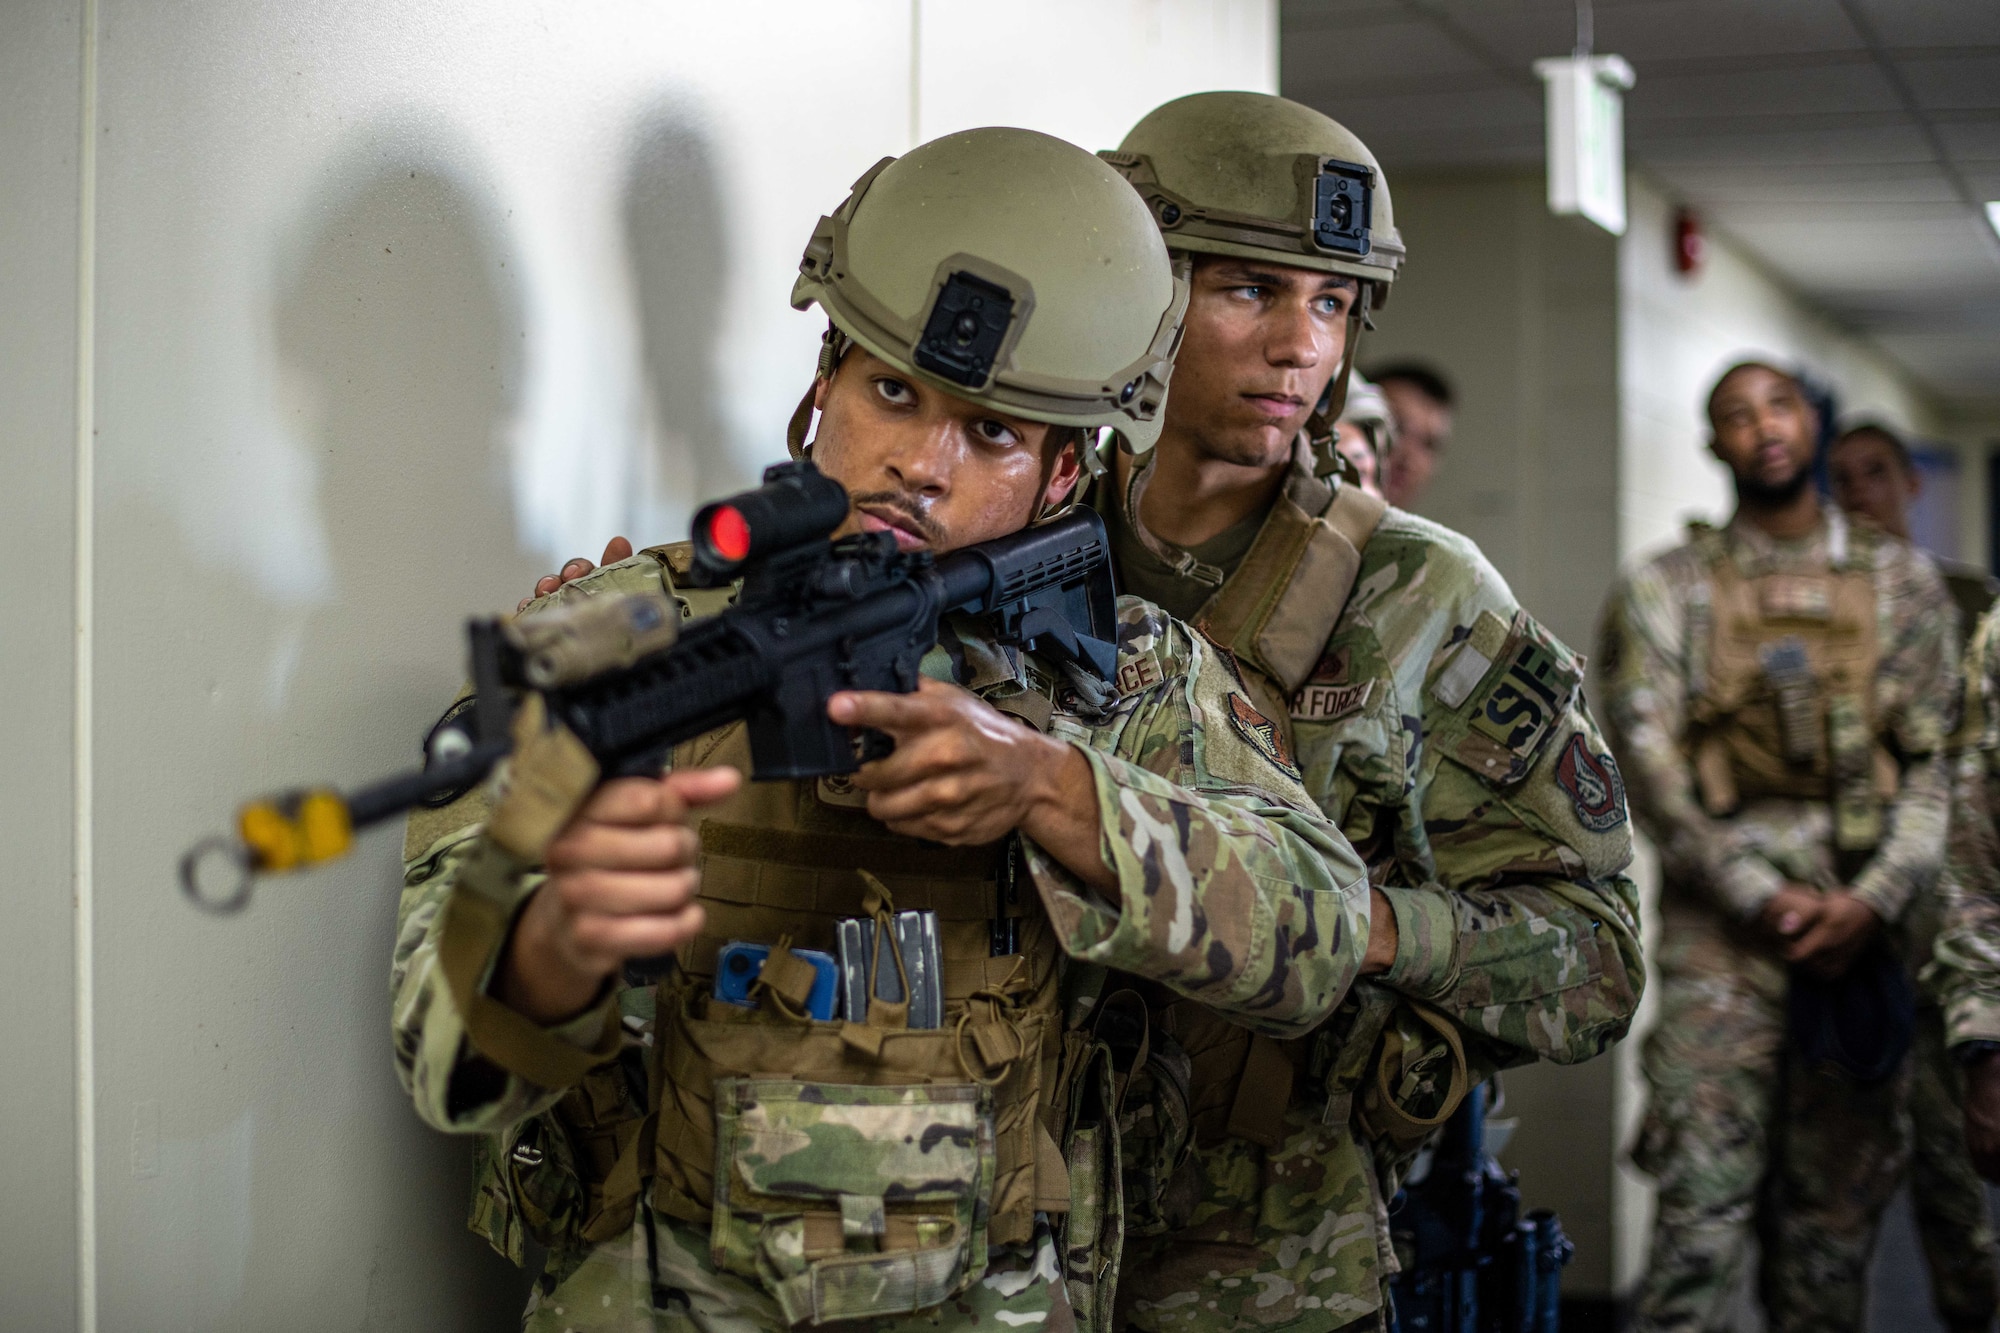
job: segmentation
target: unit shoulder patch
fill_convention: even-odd
[[[1258,753],[1288,776],[1296,780],[1298,771],[1289,754],[1286,742],[1276,723],[1256,709],[1243,695],[1231,692],[1228,699],[1231,721],[1235,729]]]
[[[1569,797],[1579,823],[1591,833],[1607,833],[1627,820],[1625,789],[1614,758],[1609,752],[1592,754],[1582,733],[1572,735],[1557,764],[1555,777],[1558,784]]]

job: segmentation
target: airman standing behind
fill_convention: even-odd
[[[1128,1249],[1119,1302],[1137,1330],[1326,1329],[1379,1326],[1395,1259],[1386,1207],[1410,1158],[1473,1082],[1512,1063],[1590,1059],[1626,1032],[1643,983],[1621,782],[1579,694],[1582,662],[1521,609],[1497,572],[1465,537],[1384,504],[1344,477],[1333,440],[1360,332],[1385,298],[1404,256],[1385,179],[1368,148],[1334,120],[1294,102],[1255,93],[1205,93],[1169,102],[1142,119],[1108,160],[1133,182],[1193,285],[1188,321],[1160,439],[1150,454],[1119,453],[1095,498],[1115,541],[1122,586],[1169,607],[1227,649],[1279,731],[1285,762],[1368,860],[1374,891],[1368,974],[1332,1021],[1303,1041],[1254,1034],[1222,1012],[1151,987],[1151,1068],[1128,1089]]]
[[[1630,572],[1607,606],[1602,654],[1610,722],[1636,816],[1660,849],[1663,866],[1660,1018],[1642,1057],[1652,1097],[1634,1159],[1659,1182],[1658,1212],[1636,1327],[1687,1330],[1719,1328],[1755,1232],[1763,1242],[1761,1289],[1771,1329],[1858,1329],[1865,1313],[1864,1273],[1880,1214],[1902,1172],[1905,1148],[1898,1125],[1908,1034],[1885,1027],[1872,1044],[1826,1019],[1839,1011],[1837,987],[1866,988],[1874,1012],[1908,1017],[1915,997],[1886,934],[1932,886],[1942,859],[1947,805],[1942,749],[1954,714],[1954,635],[1950,605],[1935,570],[1905,543],[1822,506],[1810,482],[1818,421],[1794,377],[1767,364],[1747,361],[1723,374],[1708,400],[1712,452],[1732,473],[1739,505],[1724,529],[1695,528],[1689,541]]]

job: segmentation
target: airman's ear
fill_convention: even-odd
[[[1042,512],[1059,507],[1075,489],[1081,477],[1081,467],[1078,443],[1073,439],[1063,445],[1058,452],[1042,496]]]

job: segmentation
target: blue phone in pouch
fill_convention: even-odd
[[[718,956],[714,999],[745,1007],[754,1007],[756,1003],[751,994],[751,986],[760,973],[770,953],[770,945],[733,940],[723,947]],[[839,967],[829,953],[808,949],[793,949],[791,954],[813,966],[815,979],[805,1005],[807,1014],[818,1021],[831,1021],[834,1017]]]

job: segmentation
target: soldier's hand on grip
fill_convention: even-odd
[[[889,757],[866,764],[854,775],[855,786],[869,793],[868,811],[895,832],[954,845],[976,845],[995,841],[1018,828],[1085,880],[1105,887],[1114,881],[1097,851],[1098,823],[1094,786],[1088,763],[1073,746],[1038,733],[958,687],[923,678],[914,693],[844,692],[829,699],[828,715],[841,725],[873,728],[889,735],[897,744]]]
[[[559,1023],[586,1010],[627,959],[668,954],[698,933],[704,916],[698,902],[697,839],[688,824],[691,811],[729,797],[741,782],[734,768],[674,771],[659,779],[626,777],[603,784],[546,850],[547,879],[523,909],[501,966],[496,995],[516,1011],[543,1024]]]

